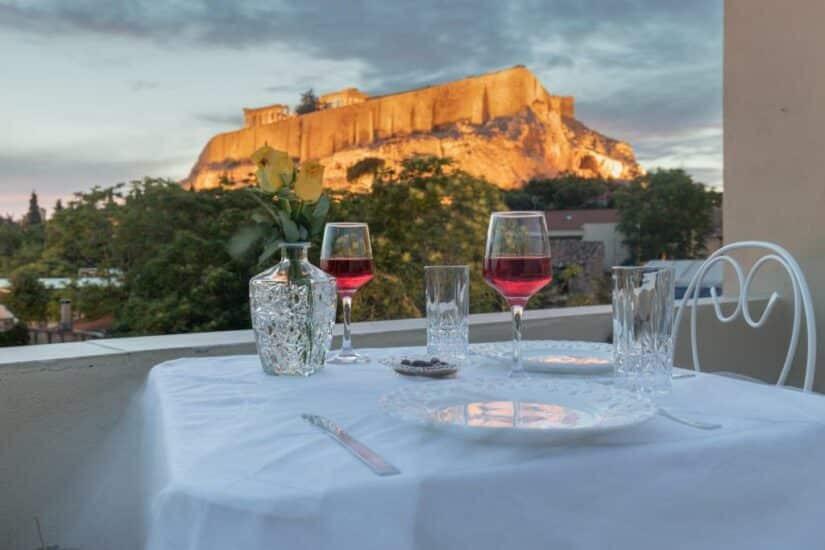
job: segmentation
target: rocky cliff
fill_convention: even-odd
[[[370,99],[360,104],[326,110],[215,136],[207,144],[184,184],[199,189],[217,186],[223,178],[242,183],[253,170],[248,156],[264,142],[302,160],[316,157],[326,166],[325,183],[331,188],[365,191],[371,182],[363,178],[350,182],[346,176],[347,168],[364,158],[375,157],[383,159],[388,167],[396,167],[402,159],[419,154],[445,156],[454,159],[458,167],[506,189],[518,187],[530,179],[569,172],[592,177],[630,178],[642,173],[629,144],[608,138],[588,128],[575,119],[573,97],[551,96],[526,68],[516,68],[413,91]]]

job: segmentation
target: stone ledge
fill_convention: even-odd
[[[0,368],[18,367],[54,367],[93,366],[105,364],[117,358],[141,355],[162,360],[169,356],[204,355],[223,355],[235,353],[254,353],[254,339],[252,330],[227,331],[103,339],[80,342],[11,347],[0,349]],[[357,345],[364,347],[382,347],[424,344],[426,320],[422,318],[354,323],[352,330]],[[511,320],[508,312],[470,315],[471,341],[484,341],[507,338]],[[534,310],[528,311],[525,316],[535,329],[544,321],[555,321],[579,317],[590,318],[594,316],[610,318],[610,306],[591,306],[586,307]],[[341,339],[342,325],[336,324],[334,332],[337,341]]]
[[[147,366],[176,357],[207,355],[223,355],[256,353],[252,330],[240,330],[91,340],[80,342],[0,348],[0,371],[10,369],[61,370],[77,367],[91,367],[125,363],[136,366]],[[612,330],[611,305],[531,310],[525,313],[524,339],[571,339],[604,342],[608,340]],[[353,323],[355,346],[376,348],[409,345],[424,345],[425,339],[426,319],[419,318]],[[480,342],[509,340],[511,333],[511,319],[509,311],[496,313],[475,314],[470,316],[470,342]],[[335,327],[335,347],[339,346],[342,326],[338,323]],[[700,303],[700,309],[707,309],[711,302],[704,298]],[[728,304],[734,300],[724,299]]]

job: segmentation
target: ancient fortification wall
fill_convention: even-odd
[[[247,159],[253,151],[265,143],[301,159],[328,157],[348,147],[365,145],[377,139],[421,132],[428,132],[440,126],[462,121],[482,124],[493,118],[513,115],[530,106],[535,111],[554,111],[568,117],[574,117],[574,98],[569,96],[552,96],[543,87],[536,77],[526,68],[519,66],[509,69],[435,86],[370,99],[363,103],[316,112],[264,125],[217,135],[210,140],[201,155],[201,162],[235,159],[239,161]]]

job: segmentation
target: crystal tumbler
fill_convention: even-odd
[[[619,384],[649,394],[667,394],[671,388],[671,375],[673,358],[672,327],[674,299],[674,273],[671,268],[651,267],[613,267],[614,286],[612,296],[613,318],[614,373]]]
[[[453,265],[449,266],[425,266],[427,330],[427,352],[429,356],[452,362],[461,363],[466,360],[468,350],[469,316],[469,268],[465,265]]]

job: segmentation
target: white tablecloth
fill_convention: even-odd
[[[825,398],[711,375],[676,381],[667,405],[674,412],[724,424],[720,431],[699,431],[659,417],[631,430],[563,446],[501,446],[461,440],[449,435],[404,424],[383,414],[376,403],[381,394],[395,387],[423,381],[405,378],[380,365],[330,366],[310,379],[265,376],[255,356],[179,359],[153,368],[147,388],[147,409],[156,459],[150,467],[148,549],[430,549],[708,549],[772,549],[825,548]],[[402,470],[401,476],[377,477],[330,438],[298,417],[304,411],[328,416]],[[465,370],[463,377],[492,372],[493,366]],[[396,350],[369,350],[373,357]]]

